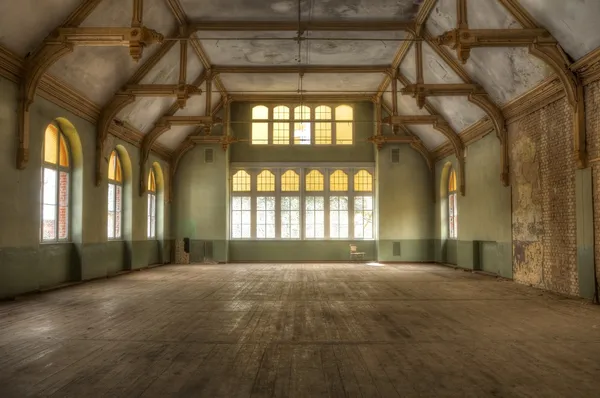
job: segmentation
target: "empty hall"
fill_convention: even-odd
[[[600,1],[525,0],[0,0],[0,398],[332,397],[598,397],[600,393],[600,83]]]

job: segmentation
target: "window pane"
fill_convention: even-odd
[[[57,164],[58,149],[58,145],[59,135],[57,127],[51,124],[46,127],[44,142],[44,161],[53,164]]]
[[[336,192],[344,191],[348,191],[348,178],[347,174],[340,170],[336,170],[330,177],[330,190]]]
[[[42,240],[51,240],[56,239],[56,205],[43,205],[42,214]]]
[[[295,122],[294,125],[294,143],[296,144],[307,145],[311,143],[311,122]]]
[[[109,183],[108,186],[108,211],[110,212],[115,210],[115,185]]]
[[[60,166],[64,167],[68,167],[69,166],[69,162],[68,151],[64,136],[60,133],[60,153],[59,151]]]
[[[367,170],[361,170],[354,175],[354,191],[361,192],[370,192],[373,190],[372,183],[373,185],[373,180],[372,176]]]
[[[251,210],[251,198],[249,197],[243,197],[242,200],[242,209],[245,210]]]
[[[115,198],[116,211],[119,212],[122,210],[122,186],[120,185],[116,185],[115,187],[116,191]]]
[[[242,198],[238,197],[233,197],[232,200],[232,210],[241,210],[242,208]]]
[[[121,238],[121,219],[122,213],[119,211],[115,213],[115,238]]]
[[[286,123],[273,123],[273,144],[284,145],[289,144],[289,131],[290,125],[287,121]]]
[[[241,170],[236,172],[233,176],[232,181],[232,190],[235,192],[249,192],[251,189],[251,177],[245,170]]]
[[[294,113],[294,119],[297,120],[310,120],[310,108],[307,106],[299,106],[295,108]]]
[[[59,215],[58,232],[58,239],[65,240],[63,239],[68,239],[69,233],[68,235],[69,219],[69,208],[65,206],[59,206],[59,212],[58,217]]]
[[[68,206],[69,198],[69,174],[66,172],[60,172],[59,183],[59,205],[65,207],[63,206]]]
[[[348,238],[348,197],[344,196],[332,196],[330,199],[330,234],[331,238]]]
[[[108,166],[108,179],[113,180],[115,180],[116,176],[116,170],[117,166],[116,162],[117,158],[116,151],[113,151],[110,156]]]
[[[43,204],[56,205],[57,183],[57,174],[56,170],[51,169],[47,168],[44,168],[43,173],[44,180],[43,187]]]
[[[352,144],[353,140],[353,127],[352,129],[353,123],[351,122],[336,122],[336,144]]]
[[[251,143],[257,145],[261,145],[268,144],[268,131],[269,123],[258,122],[254,122],[252,125],[252,130]]]
[[[114,226],[115,228],[114,220],[115,216],[114,211],[109,211],[108,213],[107,226],[107,234],[108,238],[114,238]]]
[[[319,122],[315,124],[315,144],[332,144],[332,126],[331,122]]]
[[[252,119],[256,120],[257,119],[268,119],[269,117],[269,111],[267,107],[265,106],[254,106],[252,110]]]
[[[318,106],[315,110],[315,119],[318,120],[331,120],[332,118],[332,112],[330,107],[326,106]]]
[[[155,177],[153,170],[150,170],[148,178],[148,191],[153,192],[157,191],[156,190],[156,186]]]
[[[449,177],[448,188],[449,192],[453,192],[456,191],[456,174],[454,170],[455,169],[451,169]]]

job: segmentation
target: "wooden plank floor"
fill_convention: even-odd
[[[304,397],[600,397],[600,308],[581,301],[565,299],[514,283],[437,266],[423,265],[388,265],[379,267],[356,264],[257,264],[251,265],[215,265],[167,266],[33,296],[0,304],[0,397]]]

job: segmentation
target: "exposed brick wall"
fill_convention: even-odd
[[[572,123],[572,112],[565,97],[509,126],[509,139],[512,191],[513,275],[515,281],[561,293],[578,296],[579,291],[577,266],[575,188],[575,172],[576,166],[573,154]]]
[[[600,158],[600,81],[588,85],[585,90],[586,106],[586,111],[587,143],[588,155],[591,160]],[[591,162],[592,169],[593,187],[594,224],[595,246],[595,258],[596,264],[597,280],[600,280],[600,185],[600,162]]]

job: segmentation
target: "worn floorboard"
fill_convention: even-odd
[[[0,397],[326,397],[600,397],[600,309],[583,301],[566,299],[506,281],[432,265],[294,264],[212,265],[168,266],[0,303]]]

